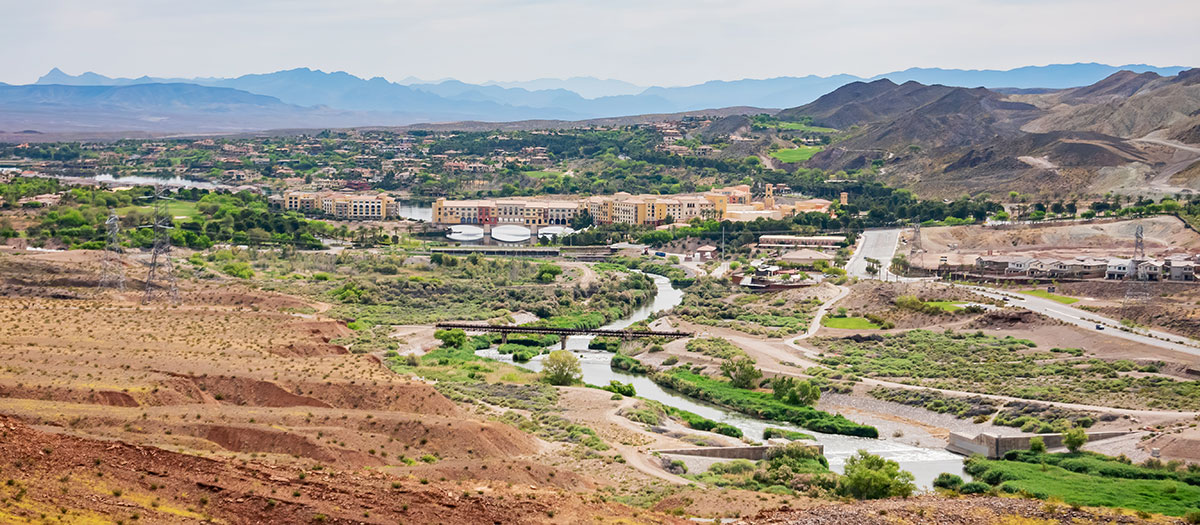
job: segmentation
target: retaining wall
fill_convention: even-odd
[[[998,459],[1003,457],[1006,452],[1013,450],[1027,450],[1034,435],[1010,436],[1001,436],[988,433],[984,433],[971,437],[961,433],[951,432],[949,436],[949,442],[946,449],[952,452],[965,455],[980,454],[990,459]],[[1089,441],[1096,441],[1125,435],[1131,433],[1127,431],[1099,431],[1087,433]],[[1062,447],[1062,434],[1036,434],[1042,438],[1047,448]]]

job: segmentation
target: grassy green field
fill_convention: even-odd
[[[927,301],[925,304],[937,307],[944,311],[952,313],[963,309],[961,301]]]
[[[803,162],[808,160],[824,148],[817,146],[798,146],[797,148],[791,149],[782,149],[771,153],[771,156],[783,162],[790,163],[794,163]]]
[[[546,170],[540,171],[526,171],[522,173],[526,176],[537,179],[548,178],[555,178],[563,176],[563,172],[554,171]]]
[[[831,317],[827,316],[822,319],[822,325],[830,328],[849,329],[875,330],[881,328],[880,326],[863,317]]]
[[[1035,290],[1024,290],[1019,293],[1031,295],[1055,301],[1064,304],[1072,304],[1078,302],[1080,299],[1054,294],[1041,290],[1033,289]]]
[[[168,212],[174,217],[186,216],[187,217],[193,217],[199,214],[196,202],[186,201],[168,201],[167,206]],[[149,214],[153,213],[153,206],[128,206],[116,210],[119,216],[123,216],[133,210],[137,210],[141,213],[145,214]]]
[[[774,125],[782,130],[787,130],[817,133],[833,133],[837,131],[837,129],[809,125],[801,123],[793,122],[780,121]]]
[[[977,480],[1000,486],[1003,491],[1024,491],[1043,499],[1056,498],[1066,503],[1087,506],[1118,507],[1174,516],[1179,516],[1200,508],[1200,488],[1174,479],[1136,479],[1111,475],[1076,472],[1055,465],[1025,462],[973,459],[965,469]],[[1115,464],[1111,467],[1132,471],[1146,470],[1118,463],[1114,460],[1105,462]],[[1133,475],[1144,476],[1140,471]]]

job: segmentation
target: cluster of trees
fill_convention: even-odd
[[[85,155],[79,143],[69,142],[49,143],[22,145],[19,147],[15,144],[5,146],[0,144],[0,157],[19,157],[43,160],[68,161],[77,159]]]
[[[295,212],[279,213],[268,210],[265,198],[254,193],[242,192],[234,194],[197,189],[182,189],[172,195],[168,212],[190,208],[185,205],[175,208],[181,203],[194,203],[195,213],[186,218],[172,217],[171,239],[174,245],[204,250],[218,242],[252,245],[274,244],[316,249],[324,247],[317,237],[335,235],[337,231],[326,223],[307,219]],[[74,248],[99,249],[104,246],[105,224],[110,208],[118,210],[121,222],[123,244],[133,247],[150,247],[154,241],[152,187],[139,187],[130,190],[114,191],[75,188],[65,193],[59,205],[44,212],[37,223],[27,229],[26,235],[35,241],[44,242],[54,239]],[[32,191],[26,188],[11,191],[25,193]]]
[[[41,178],[14,177],[12,181],[5,183],[0,183],[0,208],[11,208],[16,206],[19,200],[26,197],[55,193],[61,190],[61,186],[57,179]]]

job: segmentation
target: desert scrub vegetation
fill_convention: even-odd
[[[982,313],[983,309],[976,305],[972,305],[964,307],[959,305],[963,302],[958,301],[923,299],[912,295],[903,295],[898,297],[894,301],[894,306],[898,309],[931,315],[952,314],[975,314]]]
[[[583,328],[597,326],[624,316],[653,298],[657,291],[652,279],[642,274],[602,273],[589,284],[554,285],[552,265],[527,260],[488,258],[475,254],[465,257],[437,254],[428,259],[398,255],[341,255],[326,260],[326,267],[321,269],[326,279],[294,279],[273,283],[273,288],[335,303],[329,314],[346,319],[366,320],[372,324],[422,324],[448,320],[482,320],[503,316],[516,307],[532,312],[550,326]]]
[[[780,338],[806,331],[819,302],[816,298],[803,301],[788,301],[779,295],[784,292],[759,294],[743,294],[727,278],[715,279],[706,277],[697,279],[694,284],[686,288],[681,304],[673,309],[672,313],[688,321],[703,325],[729,327],[749,334]]]
[[[755,463],[745,460],[714,464],[706,473],[685,476],[711,485],[786,494],[802,494],[810,497],[839,496],[862,500],[911,496],[916,489],[911,473],[901,470],[898,463],[860,450],[847,460],[842,476],[828,470],[828,461],[812,447],[802,443],[794,442],[786,445],[769,448],[764,459]]]
[[[1111,414],[1099,415],[1092,412],[1068,409],[1035,403],[1014,401],[1006,404],[993,420],[995,424],[1004,426],[1017,427],[1026,432],[1041,433],[1053,433],[1062,432],[1073,427],[1089,428],[1098,420],[1103,421],[1114,421],[1118,416]]]
[[[735,345],[722,338],[698,338],[690,340],[686,343],[686,349],[690,352],[697,352],[703,355],[720,359],[728,359],[736,357],[745,357],[745,352]]]
[[[965,470],[974,477],[977,483],[985,483],[1002,492],[1026,494],[1040,499],[1055,498],[1071,505],[1116,507],[1175,516],[1182,516],[1200,507],[1200,487],[1196,486],[1200,475],[1195,469],[1182,471],[1136,466],[1120,459],[1088,452],[1048,454],[1029,451],[1011,451],[1001,460],[988,460],[976,455],[965,461]]]
[[[1200,382],[1179,380],[1156,374],[1157,366],[1137,364],[1129,360],[1107,361],[1083,356],[1075,349],[1038,350],[1032,341],[1009,337],[999,338],[978,332],[936,332],[925,330],[912,330],[901,334],[858,336],[843,338],[816,338],[811,341],[826,352],[820,364],[842,372],[932,388],[1017,397],[1034,400],[1047,400],[1104,405],[1122,408],[1160,408],[1190,410],[1200,409]]]
[[[653,400],[639,399],[638,403],[634,408],[622,410],[619,414],[633,421],[653,426],[659,425],[668,418],[673,418],[682,422],[692,429],[701,431],[712,432],[740,439],[743,435],[741,430],[725,423],[719,423],[688,411],[669,406]]]
[[[588,427],[576,424],[561,416],[547,411],[536,412],[527,416],[514,411],[507,411],[499,419],[523,431],[550,441],[573,443],[581,445],[595,451],[602,451],[610,449],[609,445],[596,435],[595,431]]]
[[[879,437],[875,427],[854,423],[843,416],[816,410],[808,406],[797,406],[776,398],[770,393],[738,388],[728,382],[701,375],[685,368],[676,368],[668,371],[651,373],[649,377],[657,383],[686,395],[722,406],[762,419],[787,422],[818,432],[868,437]]]
[[[997,401],[979,396],[950,396],[934,390],[918,390],[899,388],[891,388],[878,386],[868,392],[871,396],[881,400],[919,407],[938,413],[951,414],[961,419],[966,418],[982,418],[986,419],[997,411]]]
[[[839,476],[829,470],[827,460],[812,447],[800,442],[769,448],[764,459],[754,463],[745,459],[713,464],[706,472],[684,476],[690,479],[714,486],[791,494],[800,493],[811,496],[818,496],[831,493],[837,486]]]
[[[491,339],[485,336],[467,336],[460,330],[439,330],[435,335],[444,344],[422,356],[392,356],[387,361],[390,368],[400,373],[409,373],[435,381],[434,388],[456,403],[481,404],[510,409],[504,412],[498,419],[520,429],[548,440],[575,443],[595,451],[606,451],[609,447],[591,428],[576,424],[557,414],[558,392],[553,386],[538,381],[538,375],[510,365],[476,355],[474,351],[491,345]],[[499,377],[503,380],[488,381],[488,377]],[[515,377],[519,382],[507,381]]]
[[[683,288],[692,285],[695,280],[687,277],[687,272],[680,267],[667,263],[663,260],[646,256],[638,258],[630,257],[615,256],[607,259],[607,268],[636,269],[646,273],[660,275],[668,278],[677,287]]]

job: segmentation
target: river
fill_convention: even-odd
[[[847,458],[860,449],[898,462],[903,469],[913,473],[918,486],[929,489],[934,478],[941,472],[962,473],[962,458],[945,450],[922,448],[894,441],[818,433],[787,423],[762,420],[687,397],[661,387],[643,375],[630,374],[610,367],[611,353],[587,349],[591,336],[568,337],[567,348],[579,356],[584,382],[595,385],[607,385],[613,380],[633,384],[638,396],[691,412],[712,420],[729,424],[740,429],[748,439],[761,439],[765,427],[785,428],[812,434],[824,447],[831,469],[841,473]],[[682,301],[683,292],[672,287],[667,277],[651,275],[659,291],[651,304],[642,306],[623,319],[615,321],[603,327],[609,329],[623,329],[656,313],[675,307]],[[494,347],[478,351],[479,355],[501,361],[512,362],[512,355],[501,355]],[[545,354],[515,365],[537,372],[542,369]]]

